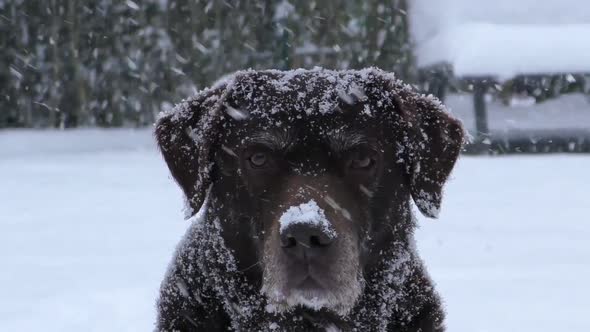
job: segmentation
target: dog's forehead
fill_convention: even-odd
[[[310,71],[302,70],[287,72],[264,71],[238,74],[228,86],[228,90],[222,106],[222,113],[226,121],[224,136],[244,139],[266,143],[274,142],[275,147],[281,141],[285,142],[283,145],[295,142],[302,144],[308,143],[329,142],[335,147],[343,148],[365,140],[365,137],[377,136],[375,129],[382,125],[386,117],[395,117],[398,111],[393,93],[388,89],[387,80],[378,75],[374,76],[372,72],[365,73],[358,71]]]
[[[237,144],[258,144],[267,146],[275,150],[284,150],[297,147],[309,147],[326,146],[335,151],[344,151],[350,148],[366,143],[373,145],[378,145],[379,137],[377,128],[380,124],[374,119],[359,119],[355,121],[333,114],[297,117],[284,113],[276,114],[262,118],[251,118],[241,121],[235,121],[222,132],[227,141],[232,141]]]
[[[344,110],[354,110],[360,115],[367,117],[373,116],[378,108],[383,109],[394,106],[395,100],[390,81],[386,78],[373,72],[351,71],[320,71],[296,70],[287,72],[265,71],[260,72],[256,71],[237,74],[228,86],[225,106],[244,113],[242,115],[264,117],[285,112],[305,115],[338,113]]]

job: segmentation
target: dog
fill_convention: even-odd
[[[172,176],[185,194],[187,210],[191,225],[178,247],[162,284],[158,303],[157,331],[384,331],[415,332],[444,331],[444,309],[414,245],[413,233],[416,223],[412,213],[412,200],[423,215],[436,218],[441,205],[443,186],[452,170],[464,142],[464,131],[460,122],[449,114],[435,97],[422,95],[387,72],[375,68],[339,71],[316,68],[312,70],[266,71],[244,70],[232,74],[161,115],[154,128],[157,143]]]

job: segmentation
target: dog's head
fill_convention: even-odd
[[[220,216],[225,244],[232,249],[242,272],[256,279],[273,308],[280,311],[302,305],[316,309],[324,308],[343,315],[350,310],[362,293],[364,273],[372,266],[374,259],[394,241],[407,241],[411,231],[410,202],[412,197],[422,214],[436,218],[441,202],[443,185],[452,169],[463,142],[463,133],[460,123],[448,115],[436,98],[421,95],[383,71],[371,69],[362,71],[301,70],[288,72],[268,71],[251,71],[239,72],[178,106],[176,111],[164,115],[156,124],[156,135],[163,155],[173,176],[183,190],[193,210],[198,211],[210,189],[210,201]]]

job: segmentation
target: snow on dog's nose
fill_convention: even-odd
[[[323,210],[317,204],[313,199],[297,206],[293,206],[286,210],[279,219],[280,227],[280,231],[281,245],[285,251],[300,259],[304,259],[309,255],[317,254],[323,251],[322,249],[329,247],[332,242],[336,239],[337,235],[331,224],[327,219]]]

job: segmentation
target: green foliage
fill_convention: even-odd
[[[402,78],[411,80],[414,76],[413,61],[409,42],[405,0],[394,0],[389,2],[345,0],[324,1],[310,0],[273,1],[269,0],[240,1],[222,0],[151,0],[143,1],[117,0],[88,1],[78,0],[52,0],[44,1],[0,0],[0,59],[5,66],[0,66],[0,127],[13,127],[144,126],[152,123],[157,112],[229,72],[245,68],[290,68],[322,66],[330,68],[359,68],[373,65],[395,72]]]

